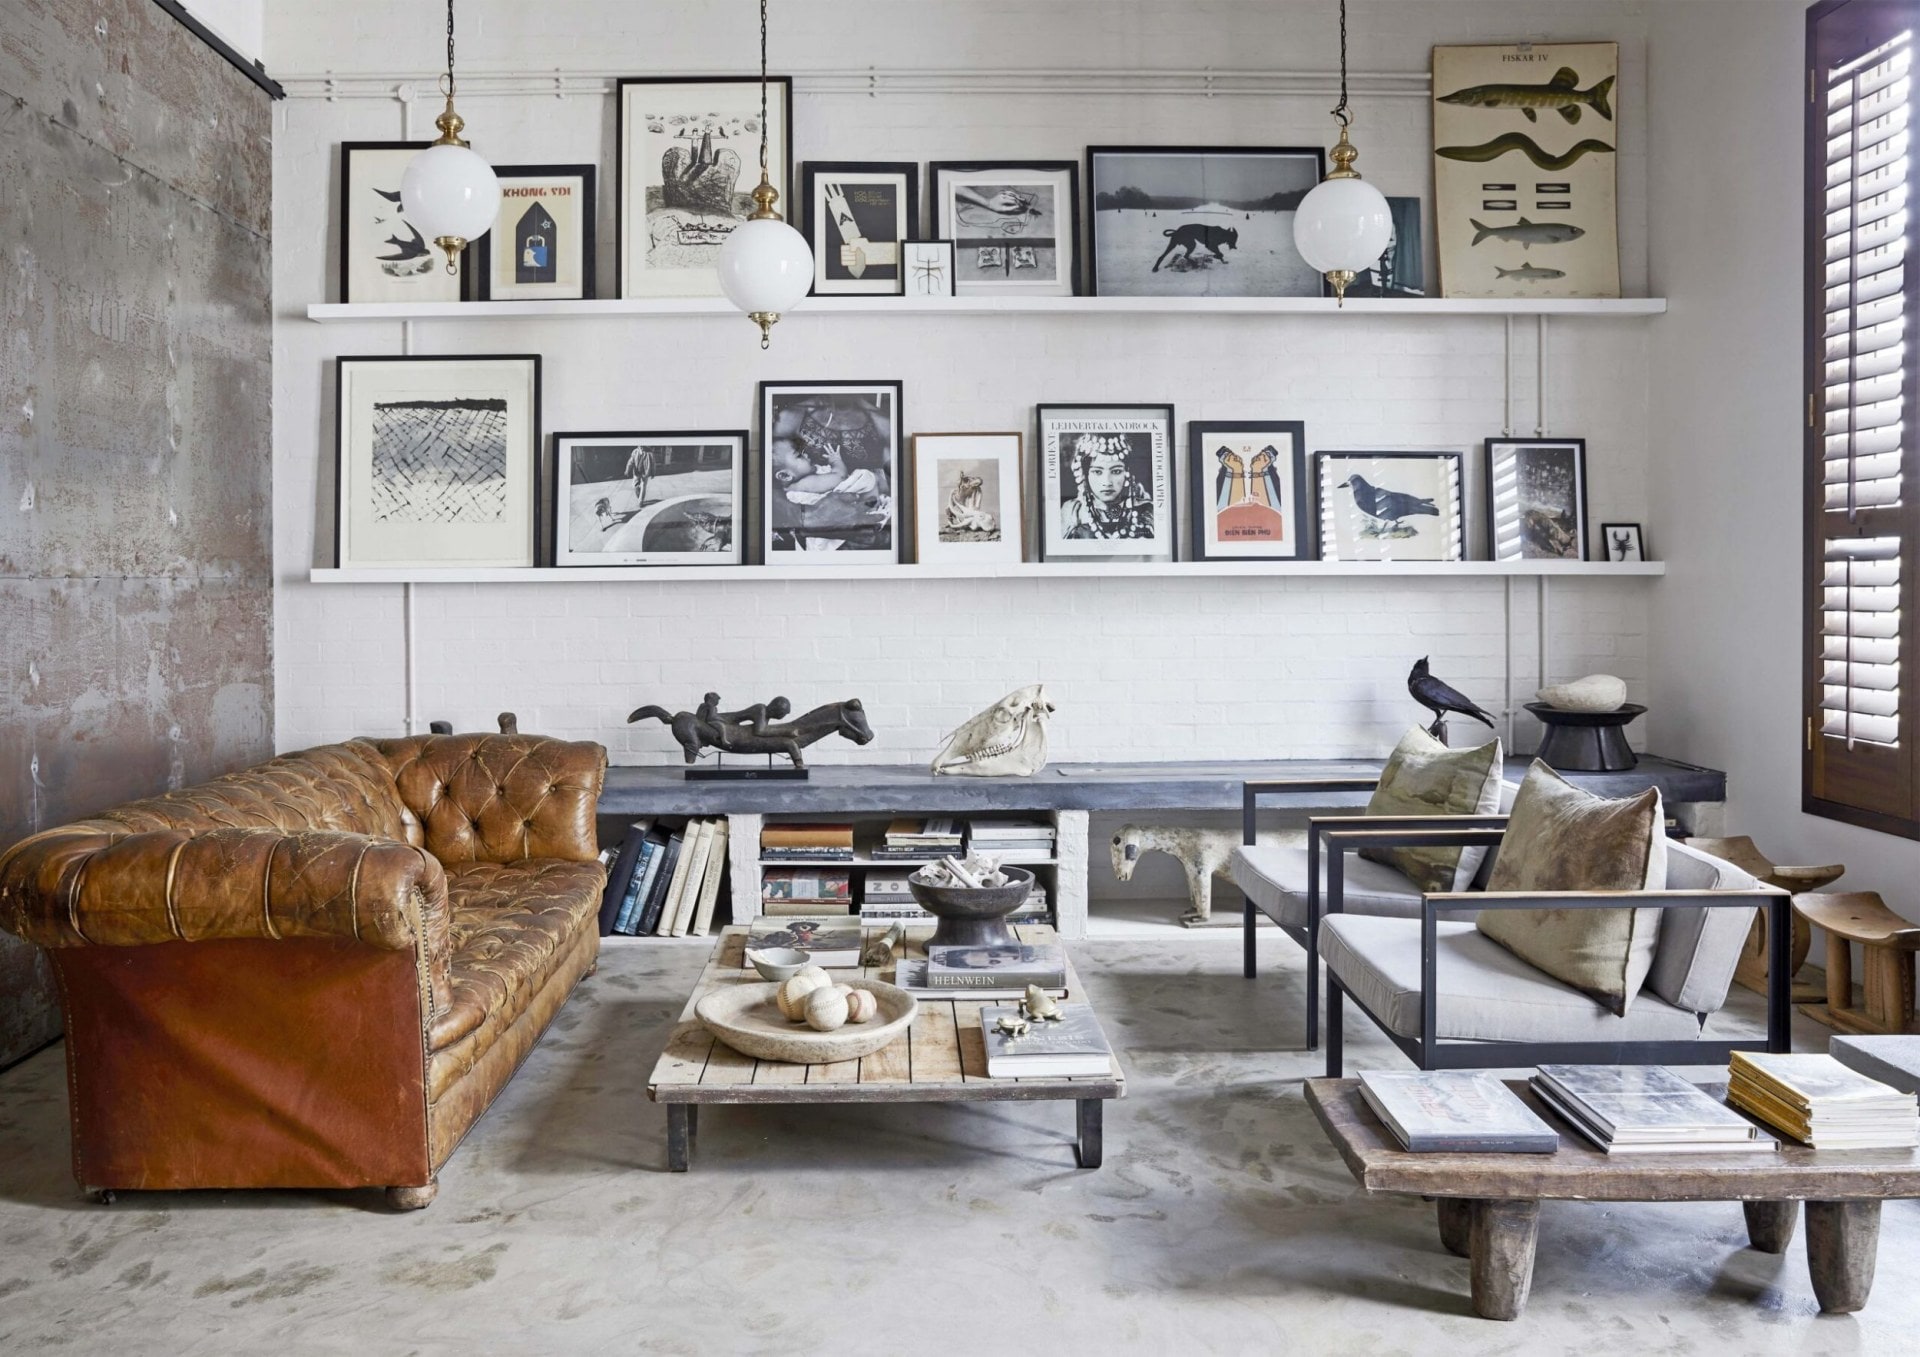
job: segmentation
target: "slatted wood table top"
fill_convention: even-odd
[[[719,988],[762,981],[744,962],[745,927],[725,928],[650,1077],[647,1091],[654,1100],[668,1104],[848,1102],[923,1102],[1058,1099],[1088,1100],[1124,1097],[1125,1079],[1116,1059],[1111,1075],[1067,1078],[995,1079],[987,1075],[985,1046],[978,1015],[983,1001],[921,998],[912,1029],[885,1049],[859,1060],[816,1066],[757,1060],[721,1044],[693,1015],[701,997]],[[1033,925],[1016,928],[1023,942],[1057,942],[1052,927]],[[1068,1002],[1087,1002],[1070,957],[1066,961]],[[891,982],[894,968],[861,966],[831,973],[859,974]],[[906,955],[922,956],[931,927],[909,932]],[[869,939],[887,930],[874,927],[863,932]]]

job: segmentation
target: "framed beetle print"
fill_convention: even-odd
[[[749,435],[744,430],[580,433],[554,434],[554,566],[737,565],[742,559],[743,476]]]
[[[955,296],[954,285],[955,256],[953,242],[946,240],[907,241],[903,245],[903,292],[905,296],[921,300],[950,299]]]
[[[918,231],[919,207],[918,193],[919,167],[916,163],[808,162],[803,169],[803,186],[809,242],[815,259],[814,295],[898,295],[902,289],[902,243]]]
[[[475,299],[500,301],[589,299],[595,296],[595,165],[576,165],[528,165],[495,167],[502,189],[500,212],[492,229],[476,243]]]
[[[933,230],[938,238],[954,242],[956,295],[1072,296],[1079,292],[1079,173],[1077,163],[1056,161],[933,162],[929,167]]]
[[[1584,439],[1497,438],[1486,440],[1489,557],[1494,560],[1551,559],[1582,561],[1589,559]]]
[[[1317,454],[1320,559],[1330,561],[1459,561],[1465,559],[1465,510],[1461,453],[1452,451],[1330,451]]]
[[[339,225],[339,293],[342,303],[453,302],[461,301],[461,276],[447,271],[445,258],[405,216],[401,208],[400,185],[409,162],[431,142],[347,142],[341,144],[341,217]]]
[[[1637,563],[1645,560],[1642,529],[1640,523],[1602,523],[1601,529],[1606,561],[1620,563]]]
[[[1021,491],[1021,435],[1017,433],[931,433],[912,436],[916,562],[936,564],[1019,563],[1024,559],[1024,510]]]
[[[1169,561],[1177,559],[1173,474],[1174,408],[1170,405],[1040,405],[1038,409],[1041,553],[1044,560],[1102,560]]]
[[[897,512],[902,476],[902,384],[898,381],[761,382],[760,386],[763,521],[761,536],[764,563],[801,566],[884,565],[900,561],[903,535]]]
[[[1192,555],[1195,560],[1302,560],[1311,558],[1304,425],[1301,421],[1194,421],[1189,424],[1190,503],[1192,507]]]

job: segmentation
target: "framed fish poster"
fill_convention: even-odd
[[[732,232],[754,209],[751,195],[759,180],[761,85],[757,77],[629,77],[617,81],[617,295],[621,298],[722,296],[717,273],[718,254]],[[801,216],[791,190],[791,82],[787,76],[770,77],[767,123],[769,179],[781,196],[776,206],[789,221]]]
[[[903,385],[898,381],[761,382],[762,516],[761,540],[764,563],[800,566],[887,565],[901,560],[903,535],[896,506],[901,499]]]
[[[1460,298],[1590,298],[1620,296],[1616,198],[1618,46],[1612,42],[1434,47],[1432,57],[1436,235],[1442,296]]]
[[[1170,562],[1177,559],[1175,500],[1173,480],[1174,406],[1159,404],[1120,404],[1112,405],[1042,405],[1037,407],[1041,560],[1144,561]]]
[[[749,435],[744,431],[557,433],[553,436],[554,566],[730,565],[742,561],[742,482]]]
[[[1016,433],[925,433],[912,436],[916,562],[934,564],[985,564],[1020,563],[1024,558],[1024,510],[1022,500],[1022,435]]]
[[[1075,161],[998,161],[934,162],[929,165],[932,226],[937,238],[953,242],[955,295],[1073,296],[1080,291],[1079,239],[1080,235],[1079,168]]]
[[[1584,439],[1518,438],[1489,438],[1485,444],[1488,487],[1487,511],[1489,558],[1496,560],[1541,559],[1579,561],[1588,560],[1587,491],[1585,473],[1585,443]]]
[[[815,260],[814,295],[899,295],[903,289],[902,244],[919,230],[919,167],[917,163],[807,162],[802,173],[808,238]]]
[[[1456,451],[1327,451],[1316,456],[1320,557],[1323,561],[1460,561],[1466,559],[1462,454]]]
[[[344,303],[458,302],[462,297],[461,275],[447,271],[445,258],[401,212],[400,185],[409,161],[432,143],[420,142],[346,142],[341,144],[341,214],[339,230],[339,296]]]
[[[1189,424],[1188,449],[1192,522],[1191,551],[1194,560],[1302,560],[1310,557],[1310,545],[1304,424],[1299,421],[1194,421]]]
[[[478,300],[585,300],[595,296],[595,165],[575,165],[516,165],[495,167],[502,191],[500,210],[493,228],[475,244],[475,295]]]

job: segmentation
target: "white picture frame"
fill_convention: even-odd
[[[339,296],[343,303],[448,303],[462,300],[462,273],[448,271],[444,255],[405,216],[400,205],[400,185],[409,163],[431,143],[423,142],[343,142],[340,146]]]
[[[914,498],[915,561],[922,564],[1016,564],[1024,561],[1024,524],[1022,434],[1008,433],[916,433],[911,440]]]
[[[1327,451],[1315,455],[1319,549],[1319,559],[1326,561],[1461,561],[1466,559],[1466,500],[1462,453],[1451,450]]]
[[[1037,461],[1041,524],[1039,551],[1041,560],[1168,562],[1178,559],[1174,470],[1175,414],[1172,404],[1045,404],[1037,407]]]
[[[743,431],[556,432],[553,436],[553,564],[556,568],[737,565],[743,560],[744,474],[749,434]]]
[[[910,300],[921,302],[949,301],[955,298],[955,255],[953,242],[949,240],[922,240],[903,242],[902,285],[903,295]]]
[[[1079,163],[1075,162],[970,161],[933,163],[928,166],[934,236],[954,243],[956,295],[1073,296],[1080,291],[1080,251]]]

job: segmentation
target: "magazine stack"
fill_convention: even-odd
[[[1851,1069],[1829,1055],[1733,1052],[1727,1101],[1780,1132],[1817,1149],[1909,1148],[1920,1144],[1920,1115],[1914,1097]]]
[[[1544,1065],[1535,1072],[1530,1084],[1540,1099],[1607,1154],[1668,1153],[1773,1153],[1778,1144],[1725,1104],[1671,1070],[1658,1066]]]

